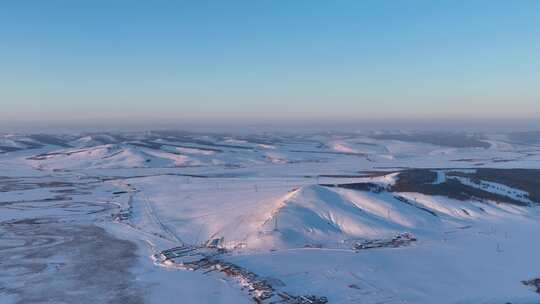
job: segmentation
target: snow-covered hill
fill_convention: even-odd
[[[35,166],[44,169],[83,169],[106,168],[129,168],[152,167],[171,167],[192,164],[187,156],[149,149],[129,145],[110,144],[106,145],[93,146],[88,148],[76,148],[57,150],[53,152],[37,155],[29,158],[30,163]]]

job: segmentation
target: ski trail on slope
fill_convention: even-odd
[[[167,235],[171,238],[170,241],[174,241],[174,242],[183,244],[184,243],[167,225],[163,223],[155,211],[155,210],[152,205],[153,204],[151,200],[143,193],[141,191],[141,193],[145,207],[145,211],[149,218]]]

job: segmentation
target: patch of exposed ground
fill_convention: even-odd
[[[527,205],[521,201],[516,200],[509,197],[486,191],[466,185],[454,179],[449,179],[440,183],[435,183],[438,175],[433,170],[427,169],[408,169],[399,173],[397,181],[391,188],[391,192],[415,192],[430,195],[440,195],[459,200],[467,200],[472,199],[487,200],[523,206]],[[493,173],[494,175],[499,174],[504,171],[508,176],[518,176],[523,173],[512,170],[499,170]]]
[[[121,303],[136,304],[144,302],[144,287],[136,282],[132,269],[137,261],[136,244],[115,237],[93,223],[110,217],[109,211],[118,207],[112,204],[82,200],[78,195],[86,195],[97,186],[93,181],[84,182],[61,178],[46,177],[44,178],[0,178],[0,193],[38,189],[46,190],[38,198],[28,199],[11,194],[4,202],[0,203],[0,212],[7,213],[0,225],[0,299],[8,299],[8,303],[22,304],[27,303]]]
[[[534,288],[536,292],[540,294],[540,278],[534,278],[536,279],[526,280],[522,281],[522,285],[523,283],[526,287],[527,286]]]
[[[16,304],[31,303],[123,303],[134,304],[143,303],[144,288],[138,286],[130,269],[136,262],[136,247],[133,243],[116,238],[101,228],[91,224],[82,225],[48,218],[35,218],[33,219],[4,222],[0,224],[0,293],[14,298]]]

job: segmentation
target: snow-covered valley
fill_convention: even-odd
[[[535,236],[540,233],[540,143],[515,141],[511,134],[468,135],[359,133],[259,134],[250,135],[161,132],[152,132],[51,135],[5,134],[0,137],[0,303],[407,303],[508,303],[517,304],[540,303],[538,259],[540,248]]]

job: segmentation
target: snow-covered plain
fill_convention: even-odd
[[[111,134],[38,135],[16,134],[0,135],[0,303],[245,303],[311,303],[460,303],[540,303],[540,295],[521,281],[540,278],[538,263],[540,245],[535,238],[540,232],[540,209],[533,190],[486,180],[476,182],[466,175],[480,168],[521,169],[540,169],[540,145],[511,142],[506,135],[496,134],[480,137],[464,137],[464,141],[445,144],[424,135],[417,141],[409,134],[403,138],[374,136],[370,133],[259,134],[254,135],[200,134],[181,132],[143,132]],[[435,187],[453,181],[468,187],[522,203],[517,204],[478,197],[459,199],[426,192],[393,190],[402,170],[427,167],[434,177],[426,183]],[[254,284],[261,281],[273,290],[266,299]],[[198,256],[214,261],[212,265],[201,266]]]

